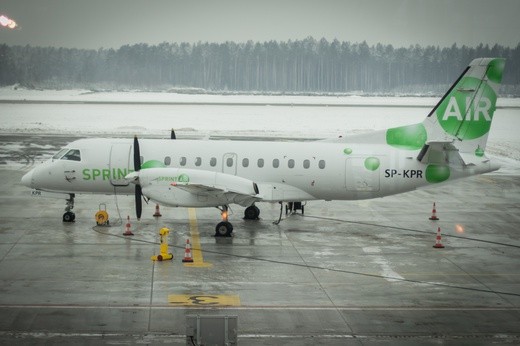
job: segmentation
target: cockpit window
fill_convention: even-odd
[[[54,160],[56,160],[61,158],[65,153],[69,151],[69,149],[67,148],[63,149],[62,149],[51,158]]]
[[[80,151],[76,149],[71,149],[60,159],[64,160],[79,161],[81,161],[81,158]]]

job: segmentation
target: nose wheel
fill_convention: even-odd
[[[63,215],[63,222],[74,222],[75,220],[75,213],[68,211],[70,212],[65,212]]]
[[[224,206],[219,210],[221,210],[221,214],[222,220],[221,222],[217,224],[216,229],[215,236],[218,237],[230,237],[233,230],[233,226],[232,225],[228,220],[228,206]]]

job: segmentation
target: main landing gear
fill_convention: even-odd
[[[259,218],[260,213],[260,209],[256,206],[253,204],[245,209],[244,214],[244,219],[249,220],[258,220]]]
[[[215,236],[218,237],[230,237],[233,230],[233,226],[232,225],[228,220],[228,207],[227,205],[220,208],[221,212],[222,222],[218,223],[216,227],[216,231]]]
[[[233,226],[228,220],[228,206],[226,205],[218,208],[222,211],[221,212],[222,221],[217,224],[216,228],[215,237],[230,237],[233,230]],[[245,209],[244,215],[244,219],[251,220],[258,220],[260,213],[260,209],[253,204]]]
[[[75,213],[71,211],[74,207],[74,202],[75,194],[69,194],[69,199],[66,199],[66,203],[65,212],[63,215],[63,222],[67,222],[67,223],[76,221],[75,220]]]

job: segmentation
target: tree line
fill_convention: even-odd
[[[118,49],[72,49],[66,48],[0,45],[0,85],[10,85],[18,83],[25,86],[58,88],[63,87],[106,88],[114,89],[133,88],[161,89],[168,88],[198,88],[210,91],[269,92],[294,93],[308,92],[327,93],[345,93],[361,91],[370,93],[412,91],[440,91],[453,81],[474,57],[502,57],[507,59],[503,82],[510,94],[520,94],[520,43],[514,48],[498,45],[490,46],[481,44],[475,47],[459,46],[444,47],[415,45],[405,48],[395,48],[391,45],[378,44],[370,46],[365,42],[360,43],[320,40],[309,37],[303,40],[235,43],[162,43],[157,45],[139,44],[122,46]]]

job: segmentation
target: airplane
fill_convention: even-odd
[[[125,139],[97,138],[81,139],[68,144],[50,159],[24,175],[21,181],[23,185],[37,190],[70,194],[62,220],[69,223],[75,219],[73,211],[75,193],[135,195],[136,217],[141,218],[143,197],[164,206],[179,207],[216,207],[221,210],[222,220],[216,225],[215,236],[230,236],[234,228],[228,220],[228,206],[233,203],[245,207],[245,219],[258,219],[260,211],[255,204],[262,202],[282,203],[299,203],[314,200],[353,200],[377,198],[405,192],[499,169],[485,154],[486,144],[493,116],[505,62],[503,58],[479,58],[472,61],[422,122],[364,134],[307,142],[208,140],[177,140],[172,130],[172,139]]]

